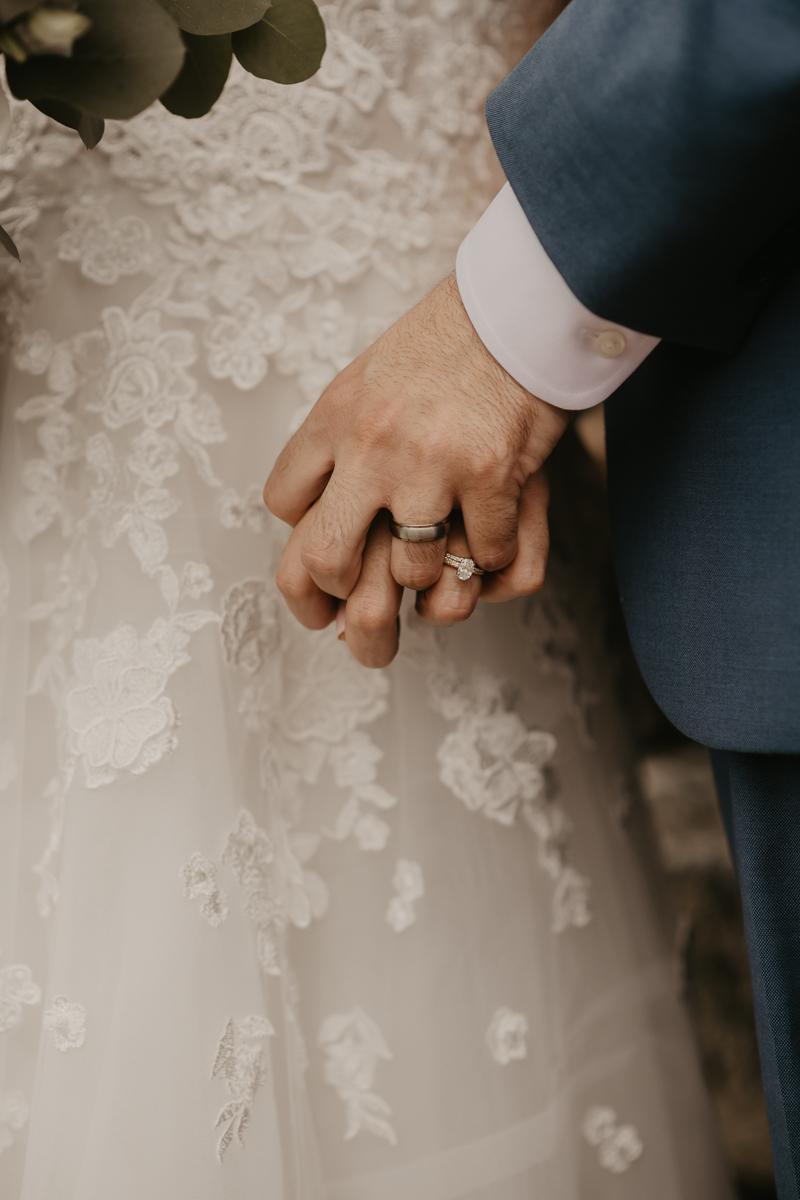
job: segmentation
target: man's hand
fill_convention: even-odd
[[[309,625],[325,624],[333,617],[332,603],[316,593],[347,599],[358,585],[369,528],[380,509],[388,509],[399,523],[420,524],[444,519],[456,507],[463,516],[464,552],[487,571],[503,573],[487,583],[487,599],[520,594],[516,587],[503,587],[503,577],[530,580],[529,591],[540,585],[546,558],[546,538],[525,539],[524,560],[517,563],[519,510],[524,496],[532,526],[540,530],[546,507],[546,487],[530,484],[565,429],[569,415],[528,393],[497,363],[474,332],[452,276],[405,315],[333,381],[279,457],[264,489],[265,503],[276,516],[298,527],[287,550],[289,565],[279,576],[299,618]],[[395,583],[422,591],[433,587],[442,573],[445,543],[405,543],[381,532],[381,559],[389,562]]]
[[[308,628],[319,629],[331,623],[338,613],[343,623],[343,635],[350,650],[364,667],[385,667],[396,655],[399,642],[399,614],[403,590],[391,574],[391,553],[396,542],[390,533],[388,511],[380,512],[371,525],[363,553],[359,580],[345,602],[340,602],[317,586],[302,562],[302,548],[313,509],[296,526],[283,553],[276,580],[293,614]],[[522,490],[519,513],[518,552],[511,564],[497,573],[460,581],[455,570],[446,566],[433,586],[417,593],[416,610],[429,625],[448,626],[465,620],[473,613],[479,598],[496,603],[534,592],[543,584],[549,541],[547,518],[548,487],[542,470],[528,480]],[[460,557],[470,556],[460,512],[455,512],[447,542],[447,550]]]

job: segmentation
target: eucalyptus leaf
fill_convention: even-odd
[[[0,245],[2,245],[10,255],[20,261],[20,256],[17,248],[10,236],[2,226],[0,226]]]
[[[247,28],[262,17],[269,7],[270,0],[159,0],[162,6],[182,30],[192,34],[204,36],[226,33]]]
[[[67,102],[94,116],[122,119],[136,115],[162,94],[178,75],[183,63],[184,48],[178,29],[157,0],[128,0],[118,3],[107,0],[80,0],[79,10],[91,19],[93,25],[86,35],[76,41],[70,59],[49,54],[31,57],[21,64],[7,59],[6,70],[9,86],[16,97],[34,101],[45,98]]]
[[[300,82],[316,74],[326,47],[326,37],[324,23],[314,0],[275,0],[262,19],[249,28],[233,34],[232,41],[234,54],[245,69],[253,75],[283,84],[290,84]]]
[[[229,73],[232,59],[231,37],[228,33],[212,36],[197,36],[183,31],[182,37],[186,50],[183,66],[176,79],[160,98],[163,105],[174,114],[187,118],[198,118],[210,110],[222,92]]]
[[[32,102],[37,109],[63,125],[78,132],[87,149],[93,149],[101,140],[104,130],[104,123],[103,119],[84,112],[76,106],[67,102],[53,99],[49,97],[44,97]]]
[[[0,23],[6,23],[14,19],[23,13],[32,11],[40,4],[41,0],[0,0]],[[71,0],[67,0],[62,6],[74,8],[76,4]]]
[[[35,10],[23,20],[16,23],[13,30],[30,54],[56,54],[68,57],[72,54],[74,43],[86,34],[91,27],[91,20],[84,14],[61,6],[43,5]]]
[[[105,128],[105,124],[104,119],[89,113],[83,113],[80,121],[78,125],[78,133],[87,149],[91,150],[99,143],[102,138]]]

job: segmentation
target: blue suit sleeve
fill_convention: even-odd
[[[800,248],[800,3],[796,0],[574,0],[488,100],[487,115],[494,144],[512,187],[546,251],[575,294],[592,312],[648,334],[724,353],[736,348]]]

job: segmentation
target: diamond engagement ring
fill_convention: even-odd
[[[457,556],[448,552],[444,557],[444,563],[456,569],[459,580],[465,581],[470,579],[474,575],[481,576],[485,573],[484,569],[477,566],[472,558]]]
[[[446,537],[450,529],[450,523],[449,518],[443,521],[426,524],[414,525],[399,523],[392,519],[390,523],[390,529],[393,536],[398,539],[409,542],[433,542]]]

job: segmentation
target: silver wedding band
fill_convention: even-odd
[[[392,519],[390,523],[390,530],[394,537],[407,542],[433,542],[446,537],[450,529],[450,520],[426,524],[414,525],[399,523]]]
[[[485,574],[485,570],[477,566],[472,558],[462,557],[446,552],[444,558],[444,563],[456,569],[459,580],[466,581],[470,579],[473,575],[481,576]]]

